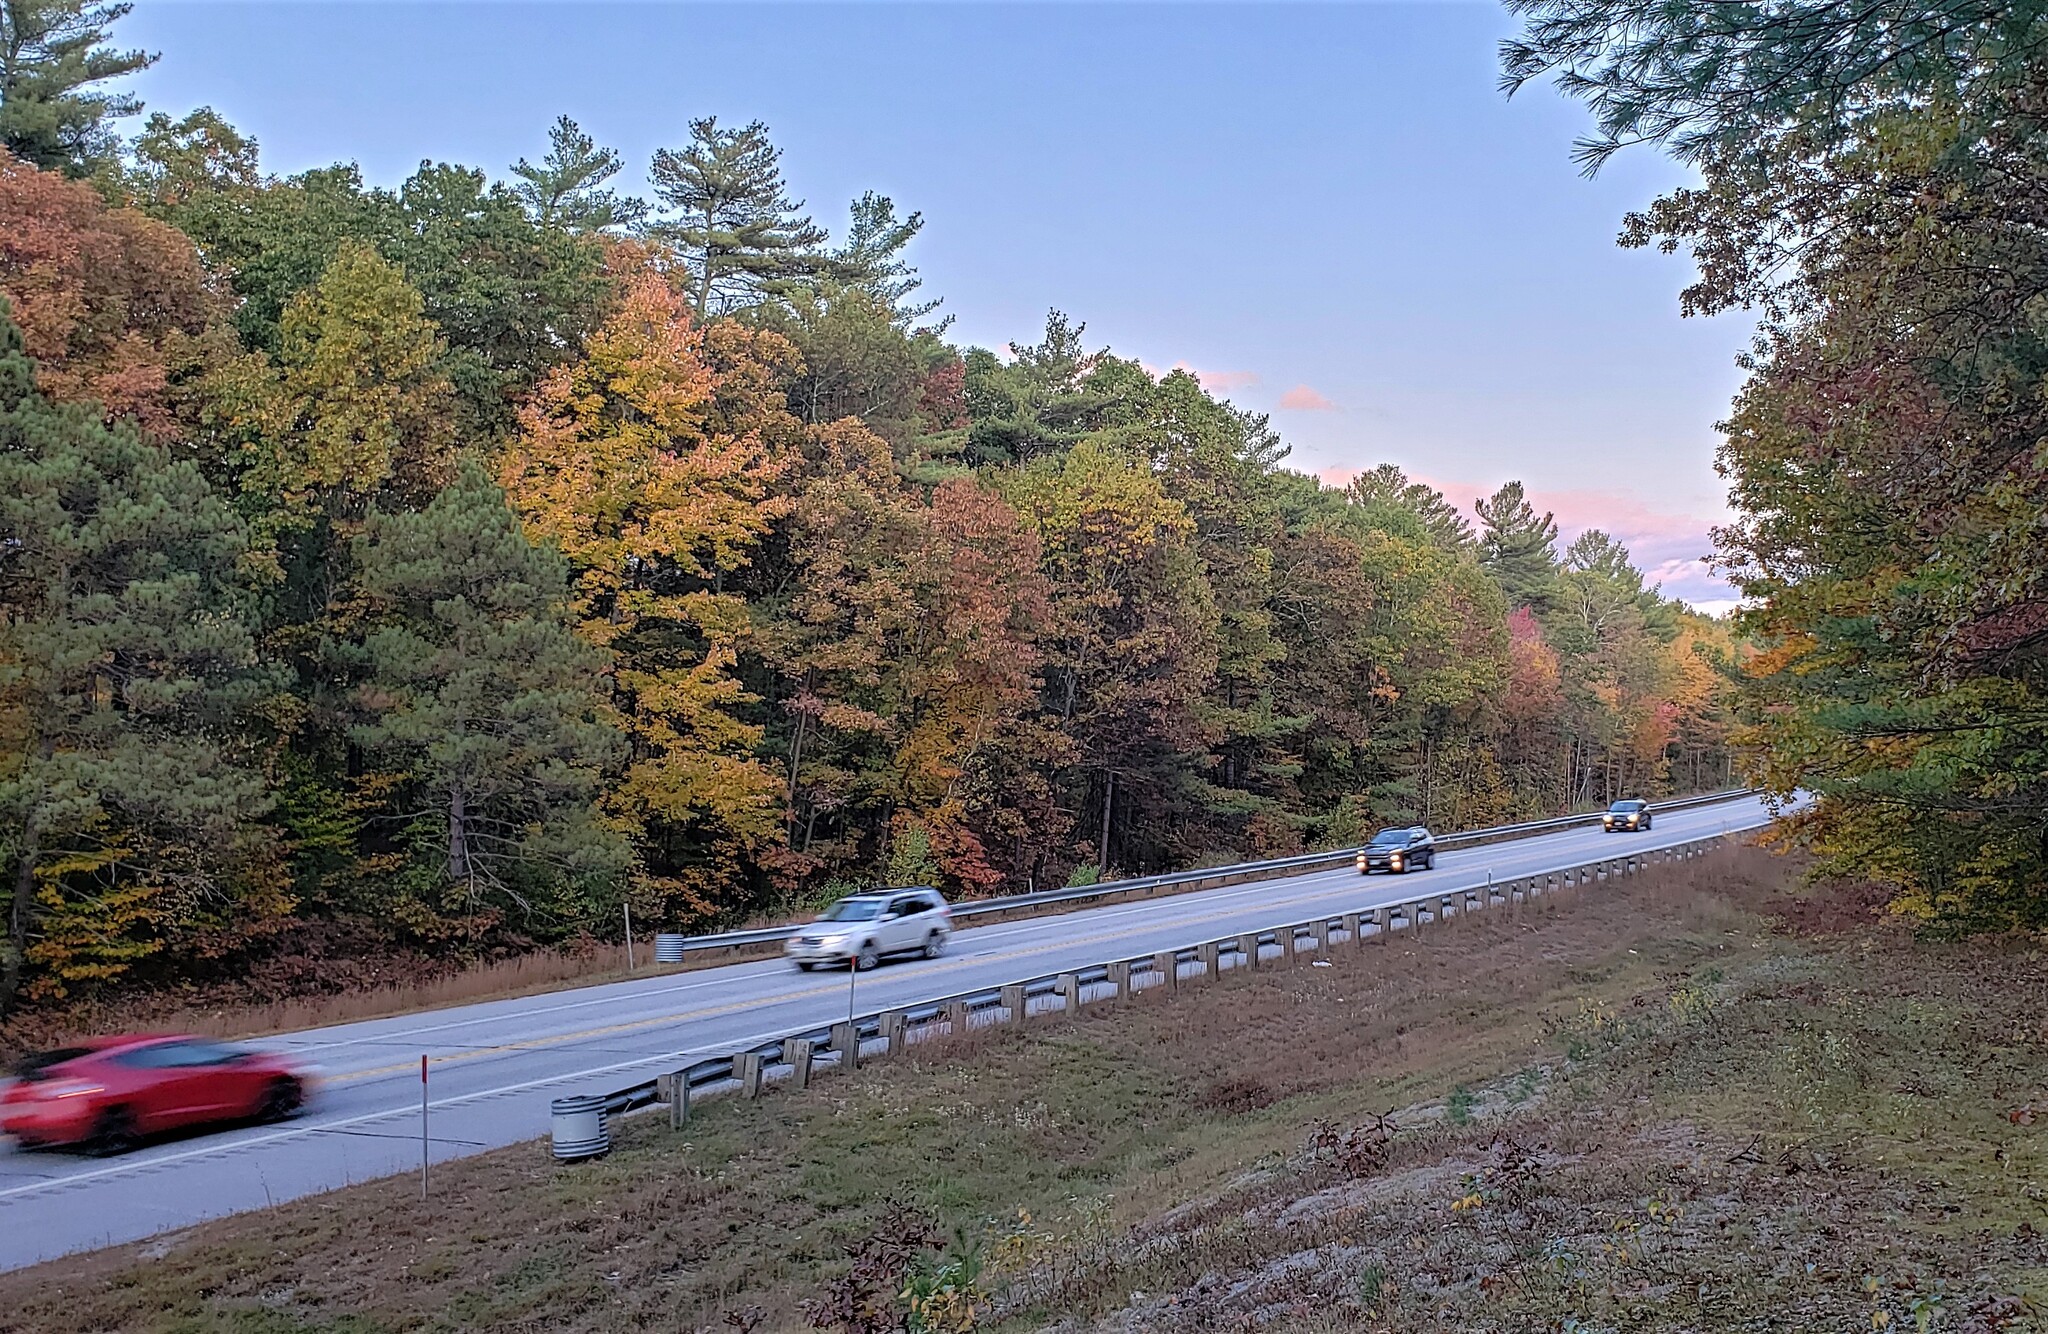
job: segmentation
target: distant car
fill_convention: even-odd
[[[1427,870],[1433,868],[1435,848],[1433,837],[1427,827],[1415,826],[1381,830],[1357,856],[1357,868],[1360,874],[1369,874],[1377,869],[1402,874],[1418,868]]]
[[[1604,832],[1646,831],[1652,828],[1652,814],[1646,801],[1630,799],[1614,802],[1601,819]]]
[[[920,887],[860,894],[841,899],[790,938],[784,954],[805,972],[823,964],[849,964],[862,972],[877,966],[883,957],[915,952],[929,959],[943,954],[953,929],[949,906],[935,888]]]
[[[217,1123],[284,1120],[298,1113],[308,1097],[311,1082],[308,1068],[286,1057],[196,1036],[130,1036],[94,1039],[31,1056],[18,1066],[15,1081],[0,1094],[0,1129],[24,1147],[73,1146],[101,1156],[123,1153],[148,1136]]]

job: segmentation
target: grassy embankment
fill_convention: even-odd
[[[200,1334],[808,1329],[807,1300],[901,1307],[900,1282],[840,1283],[862,1238],[881,1272],[897,1203],[922,1211],[943,1240],[916,1261],[923,1290],[955,1283],[928,1308],[927,1328],[1023,1330],[1989,1330],[2048,1326],[2048,962],[2024,943],[1918,944],[1852,900],[1789,891],[1787,868],[1752,850],[1603,887],[1551,914],[1476,917],[1418,941],[1337,950],[1332,967],[1273,968],[1018,1032],[984,1034],[789,1095],[707,1105],[681,1137],[650,1117],[627,1122],[608,1161],[558,1170],[532,1145],[449,1166],[424,1207],[404,1180],[373,1185],[0,1279],[0,1328]]]

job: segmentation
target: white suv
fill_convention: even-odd
[[[923,887],[860,894],[841,899],[789,938],[784,954],[805,972],[822,964],[849,964],[862,971],[875,967],[884,956],[914,952],[936,959],[944,950],[953,928],[949,907],[935,889]]]

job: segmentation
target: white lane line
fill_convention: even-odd
[[[303,1124],[253,1137],[213,1142],[180,1152],[130,1160],[93,1170],[0,1190],[0,1201],[41,1193],[51,1193],[62,1188],[202,1158],[257,1149],[282,1142],[310,1138],[385,1119],[417,1116],[419,1104],[414,1101],[400,1106],[332,1121]],[[685,1051],[657,1054],[568,1073],[539,1078],[430,1101],[430,1108],[453,1107],[565,1082],[580,1080],[648,1065],[686,1060],[700,1053]],[[779,1029],[717,1043],[720,1048],[761,1044],[783,1032]]]
[[[53,1192],[97,1180],[225,1153],[243,1151],[416,1112],[417,1102],[387,1110],[360,1114],[340,1120],[299,1126],[246,1139],[211,1144],[174,1154],[132,1160],[94,1170],[7,1188],[0,1188],[0,1201]],[[429,1103],[433,1107],[453,1107],[523,1091],[681,1059],[693,1053],[661,1053],[453,1096]],[[1677,836],[1629,844],[1637,850],[1656,850],[1706,835],[1698,831],[1670,831]],[[782,1035],[784,1028],[746,1037],[724,1039],[715,1044],[721,1051],[752,1045]],[[1273,907],[1295,906],[1307,900],[1325,896],[1336,887],[1330,886],[1308,892],[1272,898]],[[1419,883],[1398,888],[1388,885],[1389,902],[1402,902],[1411,891],[1432,892],[1436,887]],[[1105,909],[1085,914],[1091,921],[1100,920],[1099,914],[1129,915],[1148,906],[1156,908],[1163,901],[1153,900],[1149,905],[1135,904],[1128,909]],[[1195,924],[1228,914],[1211,912],[1161,923],[1161,928]],[[1017,951],[1019,955],[1047,952],[1051,948],[1088,942],[1096,935]],[[1259,883],[1269,888],[1274,884],[1297,886],[1319,875]],[[1768,824],[1767,814],[1752,824],[1732,825],[1730,832]],[[1199,895],[1175,896],[1191,907],[1208,905],[1198,903]],[[897,1007],[920,1003],[915,999],[896,1001]],[[930,977],[937,969],[918,973],[918,981]],[[769,998],[776,1004],[799,996]],[[1475,868],[1454,868],[1468,877]],[[1070,921],[1084,914],[1064,914]],[[1433,871],[1423,875],[1434,878],[1440,873]],[[1537,874],[1542,872],[1524,871],[1518,874]],[[1440,874],[1451,877],[1453,869]],[[963,959],[948,962],[965,964]]]
[[[974,962],[992,962],[1001,957],[1023,958],[1067,945],[1103,941],[1120,934],[1115,924],[1134,917],[1158,918],[1159,929],[1191,926],[1229,916],[1248,898],[1279,909],[1326,896],[1348,880],[1361,879],[1353,869],[1339,868],[1189,894],[1125,903],[974,929],[969,951],[918,975],[922,980]],[[617,994],[612,989],[622,984],[603,984],[605,995],[487,1015],[477,1015],[331,1044],[310,1044],[293,1050],[320,1053],[331,1063],[331,1053],[347,1047],[387,1046],[450,1029],[519,1022],[530,1035],[533,1021],[543,1016],[602,1006],[616,1008],[666,1002],[683,993],[726,988],[756,979],[769,980],[779,968],[770,963],[734,965],[706,972],[699,980]],[[1463,865],[1474,849],[1459,854],[1457,864],[1398,879],[1405,888],[1373,891],[1397,903],[1406,891],[1425,894],[1444,882],[1487,869]],[[477,1055],[539,1049],[587,1036],[582,1031],[526,1036],[516,1043],[478,1043]],[[616,1027],[646,1027],[700,1017],[702,1012],[685,1008],[679,1012],[646,1014]],[[1493,846],[1543,859],[1563,850],[1531,848],[1532,840],[1517,840]],[[826,988],[806,988],[799,991],[754,998],[744,1004],[770,1004],[806,998]],[[388,1072],[380,1065],[347,1067],[329,1064],[330,1079]],[[1670,832],[1655,842],[1631,842],[1638,849],[1653,849],[1673,841]],[[1582,838],[1591,831],[1574,830],[1556,838]],[[492,1006],[510,1006],[517,1002],[493,1002]],[[1076,937],[1076,925],[1087,933]]]

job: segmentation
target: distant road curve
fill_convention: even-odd
[[[10,1269],[417,1168],[419,1160],[419,1060],[429,1057],[431,1154],[438,1162],[545,1135],[547,1097],[605,1079],[625,1085],[679,1065],[678,1057],[740,1047],[847,1014],[849,978],[842,972],[802,974],[776,958],[310,1030],[258,1043],[298,1053],[322,1068],[324,1089],[311,1110],[297,1122],[161,1143],[114,1161],[0,1148],[0,1268]],[[859,1008],[871,1011],[1300,920],[1416,898],[1436,887],[1450,889],[1490,870],[1500,880],[1769,823],[1760,800],[1745,798],[1660,814],[1647,834],[1607,835],[1592,827],[1441,854],[1433,871],[1366,879],[1346,868],[975,928],[961,932],[942,959],[888,965],[856,979]]]

